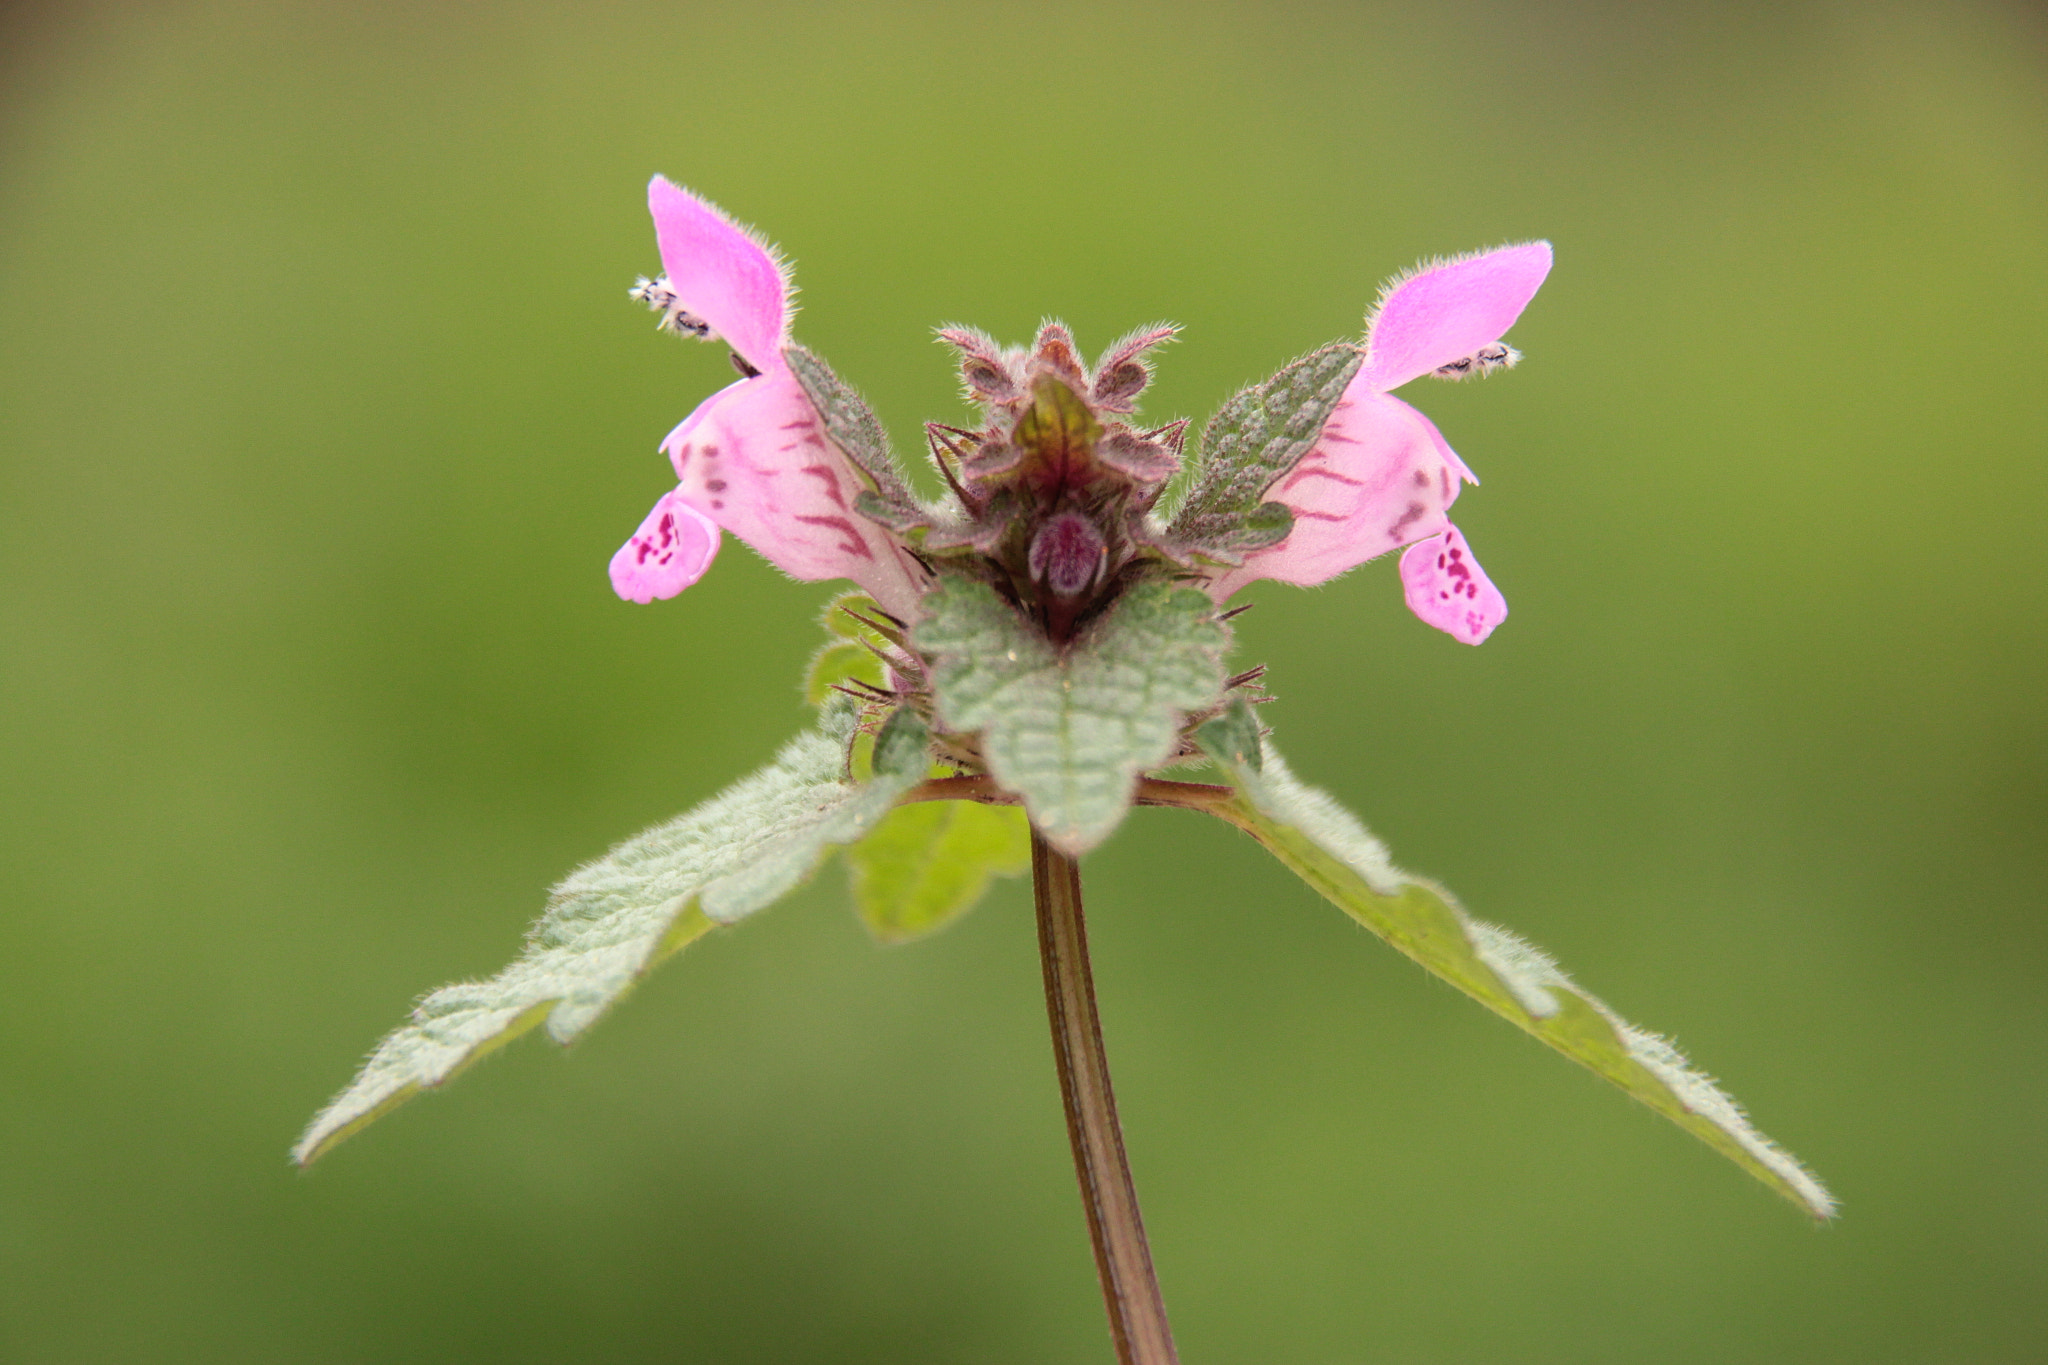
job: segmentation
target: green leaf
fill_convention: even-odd
[[[826,604],[820,619],[828,634],[850,641],[866,640],[879,644],[888,639],[859,619],[886,620],[886,614],[870,595],[858,591],[841,593]]]
[[[789,743],[772,763],[690,812],[628,840],[558,884],[518,959],[490,980],[446,986],[426,996],[406,1024],[382,1040],[352,1084],[314,1119],[292,1154],[302,1166],[411,1095],[443,1083],[468,1064],[539,1023],[560,1043],[574,1038],[658,962],[714,928],[761,909],[805,880],[829,846],[856,841],[876,827],[900,794],[922,779],[928,766],[925,728],[914,716],[898,711],[876,740],[876,777],[860,785],[845,779],[846,752],[853,725],[851,707],[828,708],[819,728]]]
[[[1018,876],[1030,866],[1028,825],[1023,810],[964,801],[932,801],[900,806],[886,816],[875,831],[846,851],[856,908],[867,928],[883,942],[903,942],[938,930],[976,905],[995,876]]]
[[[1263,771],[1263,732],[1246,700],[1240,695],[1219,715],[1202,726],[1196,733],[1197,742],[1204,752],[1230,770],[1246,769],[1255,774]]]
[[[1027,624],[984,583],[944,574],[923,603],[928,614],[913,630],[914,644],[933,660],[932,687],[940,723],[955,733],[978,733],[988,772],[1003,788],[1022,797],[1036,827],[1069,854],[1085,852],[1112,832],[1128,807],[1140,774],[1174,756],[1183,714],[1212,704],[1221,690],[1227,633],[1206,593],[1157,581],[1137,583],[1063,654]]]
[[[901,518],[922,519],[924,514],[903,479],[901,468],[879,419],[858,391],[838,376],[824,359],[801,345],[792,344],[784,348],[783,357],[822,420],[828,437],[870,481],[876,508],[887,513],[878,519],[892,525]]]
[[[1287,538],[1294,526],[1295,516],[1291,507],[1276,501],[1265,501],[1237,517],[1231,529],[1210,542],[1232,551],[1243,552],[1276,544]]]
[[[1738,1104],[1662,1038],[1633,1026],[1576,984],[1548,956],[1507,931],[1470,918],[1446,890],[1394,868],[1383,845],[1326,793],[1298,782],[1275,752],[1264,749],[1262,770],[1234,761],[1221,720],[1204,727],[1199,737],[1240,788],[1231,805],[1215,812],[1252,835],[1308,884],[1370,930],[1447,982],[1687,1129],[1815,1217],[1832,1217],[1835,1201],[1815,1177],[1751,1125]]]
[[[807,702],[814,706],[821,705],[832,696],[834,685],[857,680],[880,686],[884,681],[882,663],[874,652],[860,644],[840,640],[822,645],[813,657],[807,673],[804,691]]]
[[[1186,497],[1170,521],[1168,537],[1185,545],[1227,550],[1249,550],[1284,539],[1293,522],[1284,505],[1264,502],[1264,493],[1311,451],[1363,359],[1362,349],[1352,342],[1333,343],[1293,362],[1262,383],[1244,389],[1228,401],[1206,425],[1195,460],[1197,473]]]

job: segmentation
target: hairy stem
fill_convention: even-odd
[[[1087,949],[1078,863],[1050,845],[1032,829],[1032,863],[1040,947],[1053,1044],[1079,1183],[1120,1365],[1176,1365],[1177,1358],[1146,1238],[1123,1144],[1099,1022]]]

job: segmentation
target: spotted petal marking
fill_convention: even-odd
[[[1410,546],[1399,564],[1407,603],[1418,618],[1467,644],[1481,644],[1508,614],[1505,600],[1472,555],[1461,532],[1449,525],[1441,534]]]
[[[673,597],[699,580],[712,562],[720,545],[719,527],[673,492],[662,496],[636,533],[614,556],[610,565],[610,579],[620,598],[642,604]]]

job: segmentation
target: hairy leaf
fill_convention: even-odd
[[[903,942],[938,930],[976,905],[995,876],[1017,876],[1029,867],[1028,825],[1023,810],[961,801],[933,801],[900,806],[885,817],[875,831],[846,851],[856,909],[869,930],[883,942]]]
[[[1198,471],[1186,497],[1171,520],[1168,533],[1172,540],[1188,546],[1243,551],[1274,543],[1291,531],[1292,517],[1281,504],[1263,504],[1264,493],[1311,451],[1362,361],[1364,352],[1355,343],[1333,343],[1289,364],[1267,380],[1243,390],[1226,402],[1205,427],[1194,463]]]
[[[1231,771],[1245,769],[1256,775],[1263,770],[1263,732],[1248,701],[1241,696],[1233,699],[1224,711],[1200,727],[1196,735],[1197,742],[1204,752]]]
[[[420,1089],[437,1086],[479,1057],[540,1022],[558,1042],[572,1039],[660,961],[720,924],[733,922],[783,896],[809,875],[828,846],[853,842],[876,827],[898,796],[922,778],[928,768],[926,732],[915,716],[899,711],[876,740],[875,778],[859,785],[844,779],[852,708],[828,708],[819,729],[791,741],[772,763],[690,812],[626,841],[558,884],[518,959],[490,980],[446,986],[424,997],[407,1024],[383,1039],[351,1085],[314,1119],[292,1154],[302,1166]]]
[[[915,520],[923,515],[917,501],[904,482],[900,466],[879,419],[859,392],[837,375],[825,360],[801,345],[792,344],[784,348],[783,357],[823,422],[827,436],[870,481],[877,510],[886,510],[889,515],[875,518],[889,524],[906,517]]]
[[[1199,738],[1240,789],[1231,806],[1216,812],[1248,832],[1307,883],[1367,928],[1444,980],[1695,1134],[1815,1217],[1832,1217],[1835,1201],[1814,1176],[1752,1126],[1735,1101],[1687,1061],[1667,1040],[1635,1027],[1573,982],[1549,957],[1506,930],[1470,918],[1446,890],[1397,870],[1383,845],[1326,793],[1301,783],[1269,746],[1259,767],[1236,761],[1244,726],[1227,716],[1202,728]]]
[[[1123,818],[1140,774],[1173,756],[1183,714],[1213,703],[1221,690],[1227,633],[1206,593],[1157,581],[1137,584],[1063,653],[1030,628],[986,584],[947,574],[924,602],[929,615],[914,628],[914,643],[933,660],[932,686],[940,723],[956,733],[979,733],[988,771],[1002,787],[1022,797],[1035,825],[1066,852],[1078,854],[1101,842]]]

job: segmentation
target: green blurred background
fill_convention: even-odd
[[[1238,385],[1357,325],[1381,278],[1423,256],[1546,235],[1559,265],[1514,336],[1529,358],[1511,377],[1411,391],[1487,481],[1457,511],[1515,615],[1478,651],[1418,624],[1384,561],[1319,591],[1255,588],[1240,659],[1271,663],[1279,742],[1421,868],[1548,948],[1626,1014],[1673,1034],[1844,1197],[1844,1217],[1820,1230],[1703,1147],[1419,973],[1221,827],[1148,810],[1088,862],[1098,977],[1133,1157],[1185,1359],[1205,1362],[2012,1361],[2048,1358],[2048,837],[2048,470],[2040,336],[2048,298],[2048,31],[2040,12],[1981,4],[1694,5],[325,6],[215,3],[11,9],[0,67],[0,672],[0,1357],[12,1361],[1084,1362],[1110,1358],[1048,1060],[1027,894],[1011,883],[953,931],[909,948],[873,946],[847,911],[842,873],[689,953],[567,1054],[530,1039],[299,1174],[284,1159],[298,1128],[423,989],[501,966],[557,875],[748,770],[805,720],[794,686],[830,587],[786,583],[734,541],[702,586],[652,608],[617,602],[604,563],[666,483],[655,442],[728,372],[721,353],[660,338],[624,289],[657,263],[642,188],[660,170],[763,226],[798,263],[801,336],[869,392],[899,440],[962,412],[931,326],[964,320],[1016,341],[1053,313],[1093,348],[1154,317],[1184,322],[1146,410],[1203,417]]]

